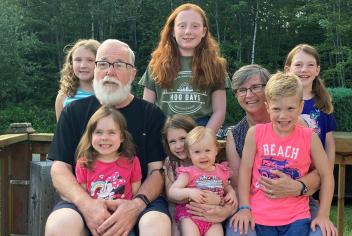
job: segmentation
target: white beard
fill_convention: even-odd
[[[105,76],[102,80],[98,81],[95,79],[93,79],[93,87],[95,95],[100,102],[104,105],[110,106],[114,106],[120,104],[127,99],[128,95],[130,94],[131,88],[132,79],[124,86],[119,80],[109,76]],[[106,84],[108,81],[115,84]]]

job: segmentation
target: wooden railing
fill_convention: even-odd
[[[29,214],[28,210],[29,202],[29,190],[30,164],[33,154],[39,154],[41,160],[45,160],[50,147],[53,135],[51,134],[35,134],[14,134],[0,135],[0,226],[0,235],[27,235],[29,231],[28,226]],[[339,169],[338,186],[338,198],[337,225],[339,232],[339,236],[343,235],[344,219],[345,176],[345,165],[352,165],[352,133],[337,132],[334,134],[336,145],[336,163]],[[41,219],[45,222],[46,219]]]
[[[50,147],[53,135],[51,134],[10,134],[6,135],[0,135],[0,221],[0,236],[15,235],[27,235],[28,229],[28,214],[29,192],[30,188],[29,184],[30,168],[30,163],[32,160],[32,154],[39,154],[41,160],[45,160]]]

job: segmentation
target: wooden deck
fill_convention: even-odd
[[[41,222],[46,222],[46,216],[33,216],[33,212],[29,212],[29,204],[35,196],[30,196],[30,165],[33,154],[39,154],[41,160],[45,160],[52,140],[53,134],[14,134],[0,135],[0,235],[31,235],[36,236],[30,228],[29,217],[39,217]],[[336,164],[339,170],[338,183],[338,187],[337,225],[339,232],[339,236],[343,236],[344,220],[345,177],[346,165],[352,165],[352,133],[337,132],[334,134],[336,145]]]

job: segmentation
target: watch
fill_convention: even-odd
[[[297,196],[302,196],[306,194],[307,194],[308,190],[308,189],[304,182],[300,180],[296,180],[302,184],[302,186],[300,194]]]
[[[150,200],[145,196],[147,195],[142,194],[138,194],[133,198],[138,198],[142,200],[148,208],[149,204],[150,206]]]

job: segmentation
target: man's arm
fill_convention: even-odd
[[[110,215],[104,203],[100,201],[92,199],[84,189],[79,185],[72,172],[72,166],[66,163],[59,161],[54,161],[51,170],[51,175],[54,187],[59,193],[62,198],[76,205],[83,215],[88,227],[93,235],[98,235],[96,230]]]
[[[148,176],[147,176],[137,194],[143,194],[151,201],[155,200],[161,193],[163,189],[164,183],[164,179],[163,170],[162,168],[163,164],[161,161],[158,161],[154,162],[148,163]]]

